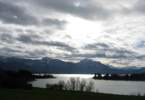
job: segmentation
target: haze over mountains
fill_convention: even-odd
[[[41,59],[36,59],[34,60],[30,59],[26,59],[14,57],[10,57],[8,58],[4,57],[0,57],[0,69],[7,70],[17,70],[24,69],[32,71],[34,73],[75,73],[82,74],[99,73],[141,73],[145,72],[145,68],[141,67],[142,68],[134,67],[118,68],[103,64],[101,62],[90,60],[92,59],[87,59],[81,60],[81,61],[77,63],[69,62],[65,62],[58,59],[53,59],[45,57]]]

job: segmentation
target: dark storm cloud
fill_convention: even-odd
[[[34,49],[33,51],[27,50],[22,51],[22,50],[17,48],[16,50],[16,48],[8,47],[2,47],[4,48],[0,48],[0,56],[13,57],[11,56],[15,57],[30,58],[39,58],[47,55],[48,53],[48,51],[41,49],[43,50]],[[23,47],[22,49],[24,49]]]
[[[99,51],[95,53],[88,53],[82,54],[80,53],[71,55],[72,57],[76,57],[89,58],[104,58],[119,59],[129,59],[133,57],[133,58],[137,58],[135,54],[135,53],[127,51],[117,50],[114,50],[110,51]]]
[[[43,8],[48,10],[51,11],[51,10],[55,12],[56,12],[74,15],[80,17],[88,19],[105,19],[109,17],[110,15],[109,10],[105,9],[106,8],[102,6],[99,2],[97,3],[91,0],[88,1],[84,0],[86,1],[82,0],[32,0],[34,4],[37,4],[39,6],[43,7]],[[76,3],[81,3],[79,4]]]
[[[9,57],[14,56],[23,56],[25,54],[21,51],[23,50],[19,50],[15,48],[11,47],[0,47],[0,56],[5,56]]]
[[[25,55],[26,53],[28,58],[30,57],[31,58],[38,58],[46,56],[49,52],[46,50],[40,49],[42,50],[35,49],[37,50],[29,51],[25,51]]]
[[[145,14],[145,1],[143,0],[139,0],[135,3],[134,7],[134,11],[137,12],[144,14]]]
[[[22,34],[20,35],[15,39],[25,44],[29,43],[33,43],[31,44],[36,43],[33,41],[38,40],[41,38],[37,35],[33,35],[31,34],[25,35],[27,34]]]
[[[13,44],[10,44],[12,45],[0,47],[0,56],[12,57],[16,57],[29,58],[38,58],[43,57],[47,55],[48,55],[49,51],[48,51],[44,49],[35,48],[34,50],[33,46],[30,51],[30,49],[26,49],[24,45],[20,44],[13,46]]]
[[[67,22],[64,20],[62,20],[54,19],[47,18],[42,20],[44,21],[42,22],[44,25],[53,26],[55,27],[62,28],[62,26],[64,26]]]
[[[77,56],[82,56],[86,57],[84,56],[91,58],[97,57],[102,58],[116,58],[114,59],[128,58],[128,59],[132,57],[136,57],[137,53],[126,49],[124,48],[118,48],[114,47],[111,45],[103,43],[95,43],[93,44],[89,44],[85,46],[84,45],[84,49],[89,50],[94,50],[97,52],[95,53],[86,54],[76,55]]]
[[[110,49],[109,52],[110,53],[112,54],[108,56],[108,54],[106,58],[108,57],[109,58],[113,58],[119,59],[123,58],[121,59],[127,58],[128,59],[132,58],[136,58],[137,53],[132,51],[130,51],[126,49],[120,48],[122,49],[113,48],[115,49]]]
[[[65,43],[56,41],[47,41],[43,40],[42,42],[42,37],[40,40],[40,38],[36,36],[34,37],[33,35],[33,37],[29,35],[21,35],[16,39],[19,41],[25,44],[31,44],[37,46],[39,45],[51,47],[58,47],[59,49],[63,49],[65,51],[75,51],[75,48],[74,48],[70,46]]]
[[[125,13],[125,15],[130,14],[134,14],[132,15],[138,16],[140,14],[145,14],[145,1],[143,0],[133,0],[134,4],[133,4],[131,8],[127,9],[129,8],[123,8],[122,11],[123,16]],[[135,1],[136,2],[134,2],[134,1]],[[121,13],[121,12],[120,11],[120,13]]]
[[[0,42],[13,43],[15,39],[14,38],[10,33],[0,33]]]
[[[13,48],[5,47],[1,48],[0,49],[1,53],[3,50],[5,53],[9,53],[20,52],[20,51]]]
[[[37,23],[37,19],[36,21],[35,17],[32,16],[26,12],[25,12],[24,8],[21,7],[11,3],[5,2],[0,1],[0,21],[2,21],[4,23],[13,24],[28,25],[32,25]]]
[[[94,44],[89,44],[84,47],[84,48],[89,49],[94,49],[98,48],[99,49],[100,48],[105,49],[106,47],[106,49],[110,48],[110,46],[104,43],[96,43]]]
[[[26,8],[22,6],[23,2],[21,5],[17,5],[14,3],[9,2],[11,1],[7,2],[4,2],[0,1],[0,21],[7,24],[11,24],[24,25],[33,25],[37,26],[37,25],[41,26],[39,25],[44,26],[52,26],[56,28],[63,28],[66,23],[66,21],[65,20],[61,20],[54,18],[47,18],[41,19],[44,21],[40,22],[38,19],[36,14],[35,16],[31,13],[27,13],[30,11],[26,11],[29,9],[32,9],[28,7],[27,9]]]

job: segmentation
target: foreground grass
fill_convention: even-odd
[[[0,100],[145,100],[145,97],[133,96],[129,96],[113,95],[106,94],[94,93],[84,93],[80,92],[64,91],[52,91],[45,89],[39,89],[35,88],[31,90],[14,89],[0,89]]]

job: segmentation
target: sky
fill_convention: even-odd
[[[43,57],[47,57],[59,59],[67,61],[71,61],[75,62],[86,58],[95,60],[107,64],[118,67],[134,66],[141,67],[145,67],[145,0],[0,0],[0,56],[13,57],[11,56],[27,58],[31,58],[35,59]]]

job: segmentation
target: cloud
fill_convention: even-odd
[[[18,6],[14,4],[0,1],[0,21],[2,21],[4,23],[13,24],[28,25],[33,25],[37,23],[37,22],[36,18],[32,15],[24,11],[26,10],[24,10],[25,8]]]
[[[22,50],[16,48],[10,47],[0,47],[0,56],[13,57],[11,56],[18,57],[24,57],[25,54],[24,54]]]
[[[143,40],[139,40],[136,44],[135,46],[138,48],[145,48],[145,41]]]
[[[95,43],[93,44],[89,44],[84,46],[85,49],[92,49],[90,50],[94,49],[92,50],[97,49],[109,49],[111,47],[107,44],[103,43]]]
[[[18,0],[15,4],[14,1],[12,4],[9,0],[9,2],[0,1],[0,21],[5,24],[13,24],[26,26],[30,26],[45,27],[49,27],[57,29],[57,28],[59,29],[63,29],[67,22],[65,20],[61,20],[58,18],[49,18],[45,17],[43,18],[39,18],[38,15],[35,15],[29,11],[32,8],[30,7],[26,7],[22,5],[26,4],[22,1],[22,3],[17,4]]]
[[[128,59],[136,56],[137,54],[136,52],[128,50],[124,48],[119,48],[111,46],[113,45],[102,43],[95,43],[93,44],[89,44],[83,47],[84,50],[90,50],[90,53],[81,54],[77,54],[74,56],[80,56],[88,58],[107,58],[118,59],[122,59],[126,58]]]
[[[107,64],[128,66],[133,65],[139,66],[144,65],[145,55],[144,50],[145,52],[145,26],[144,22],[145,18],[144,16],[145,12],[145,1],[143,0],[105,0],[13,0],[0,0],[0,55],[15,56],[19,56],[29,58],[37,58],[45,56],[59,58],[65,60],[78,61],[83,58],[93,58],[107,63]]]
[[[40,23],[44,26],[47,26],[56,28],[61,29],[65,28],[64,27],[67,23],[67,21],[63,20],[61,20],[53,18],[54,19],[50,18],[44,18],[42,22]]]
[[[134,10],[133,8],[134,12],[137,12],[143,14],[145,13],[145,4],[144,0],[137,0],[135,4],[134,5]]]
[[[3,42],[9,43],[13,43],[14,41],[14,37],[9,33],[0,33],[0,40]]]
[[[42,7],[43,8],[48,10],[49,11],[57,12],[60,13],[60,12],[65,14],[69,14],[80,17],[87,19],[105,19],[109,17],[110,16],[108,12],[109,12],[109,10],[102,6],[101,3],[97,2],[96,2],[93,0],[86,1],[82,0],[70,0],[72,1],[64,0],[40,0],[42,1],[38,0],[33,0],[31,2],[35,3],[33,4],[37,4],[37,5]]]
[[[48,51],[43,49],[39,50],[40,49],[36,49],[32,51],[25,51],[25,55],[26,53],[25,57],[28,58],[36,58],[34,59],[38,58],[45,57],[49,54],[47,53],[51,53],[49,52]]]
[[[17,40],[25,44],[29,44],[37,46],[43,46],[52,47],[56,47],[60,49],[63,49],[65,51],[71,51],[69,52],[75,51],[75,48],[70,46],[65,43],[56,41],[47,41],[43,40],[43,42],[41,38],[37,36],[26,35],[22,34],[24,35],[19,35],[17,38]]]

